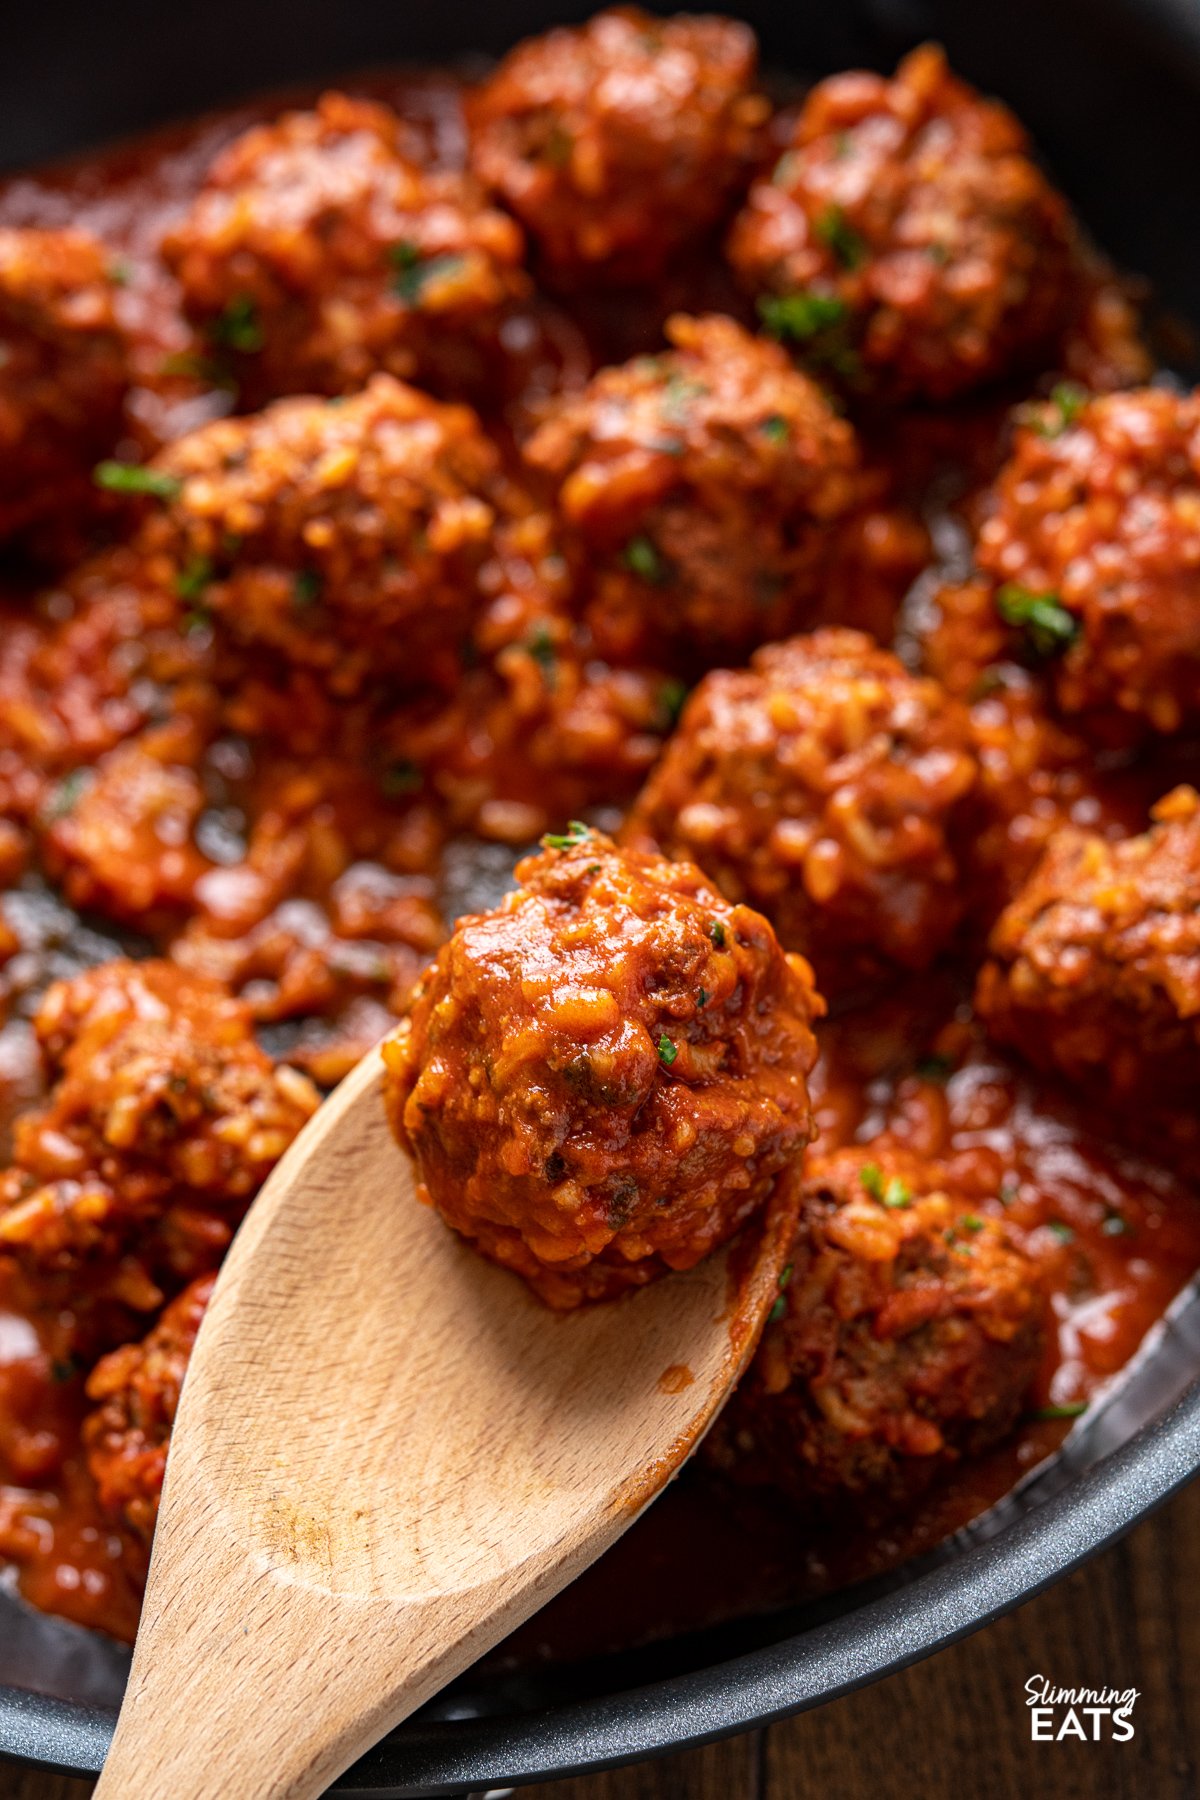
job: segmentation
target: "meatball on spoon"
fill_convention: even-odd
[[[311,1121],[262,1190],[224,1265],[198,1338],[176,1419],[145,1605],[124,1704],[98,1798],[315,1796],[370,1746],[538,1608],[616,1540],[677,1472],[732,1388],[779,1293],[795,1228],[802,1147],[811,1131],[804,1078],[811,1059],[800,1045],[793,1112],[780,1103],[786,1148],[748,1225],[714,1252],[608,1303],[554,1311],[508,1269],[477,1255],[416,1193],[419,1172],[390,1131],[383,1090],[392,1077],[379,1050],[371,1052]],[[767,983],[781,985],[781,1030],[793,1031],[812,996],[804,966],[783,958],[765,920],[721,901],[690,866],[622,855],[595,837],[547,872],[547,855],[524,864],[526,885],[505,904],[521,926],[513,941],[539,951],[537,917],[576,944],[599,924],[594,884],[610,910],[624,891],[620,941],[640,946],[630,909],[669,923],[671,968],[680,968],[701,924],[708,949],[741,961],[729,972],[729,1005],[757,972],[755,1017],[725,1027],[761,1031]],[[703,1026],[685,1015],[660,966],[646,983],[647,1005],[675,1004],[678,1054],[656,1080],[677,1082],[673,1064],[714,1066],[697,1052]],[[696,1105],[711,1119],[729,1096],[702,1086]]]

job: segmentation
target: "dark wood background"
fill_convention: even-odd
[[[1137,1528],[1125,1541],[1016,1613],[917,1667],[811,1714],[712,1747],[610,1773],[518,1791],[517,1800],[777,1800],[1196,1800],[1200,1792],[1200,1480],[1156,1517]],[[1126,1743],[1032,1743],[1023,1684],[1039,1672],[1061,1687],[1137,1687],[1133,1740]],[[5,1800],[86,1800],[92,1784],[0,1765],[0,1795]]]

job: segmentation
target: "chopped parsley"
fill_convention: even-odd
[[[884,1186],[882,1172],[878,1164],[873,1162],[864,1165],[860,1171],[861,1184],[869,1196],[879,1201],[883,1200]]]
[[[83,793],[90,784],[92,777],[90,769],[81,767],[68,774],[50,793],[42,809],[41,817],[44,824],[54,825],[70,815]]]
[[[903,1209],[911,1205],[913,1196],[906,1182],[896,1175],[885,1181],[882,1170],[876,1162],[864,1164],[860,1171],[860,1181],[868,1195],[889,1209]]]
[[[774,337],[804,342],[813,338],[826,329],[843,321],[847,310],[841,298],[804,291],[798,291],[784,296],[761,296],[758,302],[758,311],[766,330]]]
[[[954,1060],[945,1054],[931,1053],[918,1061],[915,1067],[915,1073],[922,1079],[943,1085],[955,1071]]]
[[[1071,1226],[1060,1220],[1049,1220],[1046,1227],[1058,1241],[1064,1244],[1072,1242],[1075,1236],[1075,1232]]]
[[[184,485],[180,478],[142,465],[125,463],[114,460],[105,460],[96,467],[93,478],[97,486],[107,491],[132,495],[143,494],[166,500],[176,500]]]
[[[302,610],[310,608],[318,602],[323,586],[323,578],[319,571],[311,569],[302,569],[296,573],[293,584],[293,600],[296,607]]]
[[[1038,1409],[1030,1415],[1035,1421],[1049,1421],[1073,1419],[1087,1411],[1088,1401],[1079,1401],[1049,1405]]]
[[[115,259],[108,267],[107,276],[110,283],[115,286],[122,287],[127,287],[132,279],[133,272],[132,265],[125,259]]]
[[[964,1214],[959,1222],[962,1227],[973,1234],[980,1232],[984,1227],[984,1220],[978,1214]]]
[[[860,269],[867,259],[867,246],[860,233],[849,224],[841,207],[831,204],[820,213],[814,222],[814,232],[818,240],[830,250],[841,267],[849,271]]]
[[[1038,658],[1047,659],[1063,653],[1079,637],[1080,623],[1053,592],[1036,593],[1016,583],[1005,583],[996,593],[996,608],[1004,622],[1023,631],[1028,648]]]
[[[667,574],[666,566],[656,546],[648,536],[640,534],[630,540],[623,551],[621,559],[625,567],[640,578],[657,585],[665,581]]]
[[[208,325],[208,335],[211,342],[227,350],[245,354],[255,354],[263,349],[265,338],[256,303],[250,295],[242,295],[233,299]]]
[[[698,989],[697,998],[697,1008],[702,1010],[707,1004],[711,997],[707,989],[702,986]]]
[[[762,435],[773,443],[781,443],[787,441],[790,434],[790,428],[788,420],[782,414],[771,414],[760,423],[759,428]]]
[[[175,591],[178,597],[186,602],[198,601],[213,578],[213,566],[209,558],[200,555],[189,558],[177,576],[175,582]]]
[[[725,950],[727,939],[726,929],[722,921],[716,920],[711,924],[709,934],[714,947],[720,950]]]
[[[909,1187],[900,1177],[892,1177],[888,1182],[882,1194],[882,1204],[889,1209],[905,1209],[911,1205],[913,1196]]]
[[[575,820],[569,822],[567,832],[560,834],[548,834],[542,838],[543,846],[549,849],[563,850],[577,846],[586,840],[591,832],[587,823]]]
[[[556,677],[557,654],[553,638],[548,627],[544,622],[536,626],[531,634],[526,646],[529,655],[537,663],[542,674],[545,685],[549,688],[553,688]]]
[[[1107,1236],[1132,1235],[1132,1228],[1122,1216],[1114,1212],[1107,1215],[1104,1220],[1101,1227],[1102,1233]]]
[[[63,1359],[54,1359],[50,1366],[50,1378],[57,1385],[63,1385],[74,1379],[81,1371],[82,1365],[76,1361],[73,1357],[69,1356]]]
[[[670,678],[662,684],[658,696],[658,706],[669,730],[673,729],[678,721],[689,691],[686,683],[677,678]]]
[[[396,270],[392,285],[393,291],[407,306],[420,306],[426,288],[431,282],[452,274],[464,264],[465,259],[460,255],[437,255],[426,258],[417,245],[406,239],[389,248],[388,256]]]
[[[678,1049],[674,1042],[664,1033],[659,1039],[657,1045],[657,1050],[660,1061],[664,1066],[669,1067],[675,1063],[678,1055]]]
[[[380,789],[384,796],[390,798],[400,798],[411,794],[419,790],[423,783],[422,771],[416,763],[409,759],[399,759],[385,770],[380,780]]]
[[[1033,403],[1018,409],[1016,418],[1043,438],[1050,439],[1057,438],[1074,425],[1091,397],[1087,389],[1073,381],[1062,381],[1053,386],[1047,402],[1043,404]]]
[[[776,1323],[785,1316],[787,1309],[787,1300],[784,1292],[791,1281],[794,1270],[794,1264],[790,1263],[783,1268],[778,1277],[777,1286],[779,1290],[779,1296],[775,1301],[768,1315],[768,1323]]]
[[[998,1194],[998,1198],[1001,1205],[1007,1207],[1019,1196],[1020,1184],[1018,1177],[1010,1174],[1005,1176],[1000,1183]]]

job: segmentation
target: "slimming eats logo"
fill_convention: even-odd
[[[1107,1688],[1101,1689],[1056,1687],[1039,1673],[1025,1682],[1026,1703],[1030,1710],[1032,1740],[1045,1742],[1068,1740],[1127,1742],[1135,1736],[1131,1715],[1140,1690]]]

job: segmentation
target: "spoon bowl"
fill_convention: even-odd
[[[316,1795],[361,1753],[549,1599],[624,1532],[685,1461],[739,1375],[774,1299],[795,1229],[799,1172],[782,1179],[763,1214],[730,1246],[689,1271],[656,1281],[615,1303],[555,1315],[509,1273],[483,1261],[416,1200],[413,1167],[390,1135],[382,1102],[383,1058],[374,1050],[320,1110],[263,1188],[224,1265],[194,1350],[173,1433],[141,1628],[116,1736],[97,1793],[99,1800]]]

